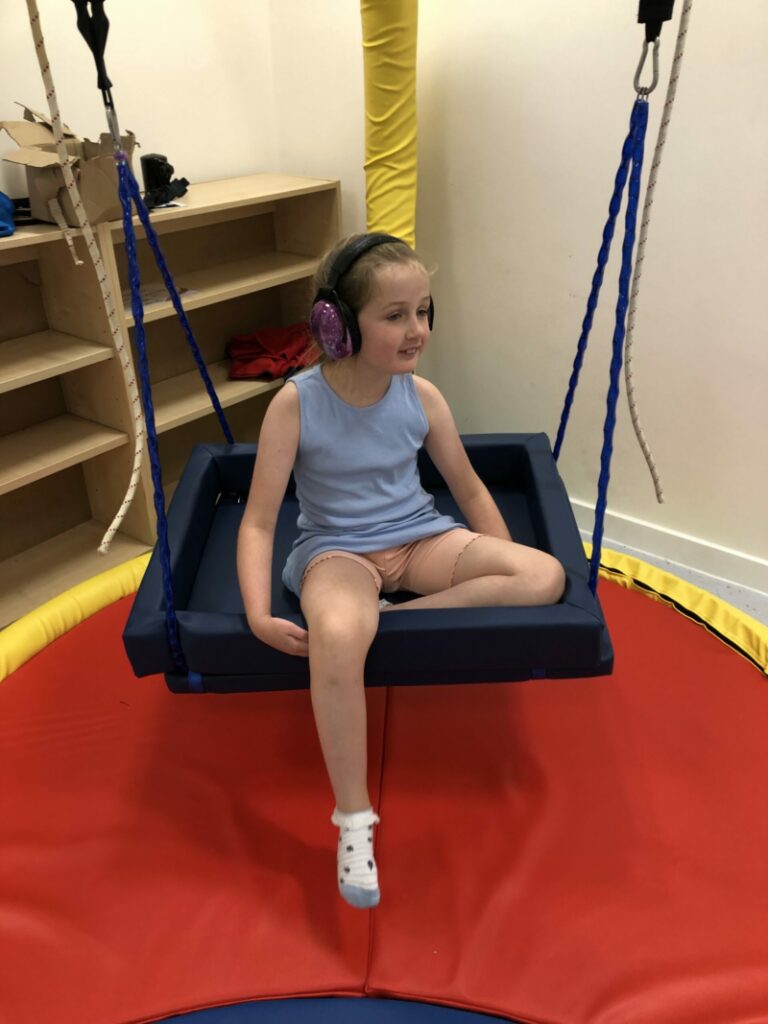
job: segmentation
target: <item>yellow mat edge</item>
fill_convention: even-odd
[[[0,632],[0,682],[51,643],[94,614],[118,600],[136,591],[147,567],[150,557],[150,552],[138,556],[78,584],[15,621]]]
[[[652,599],[672,606],[705,624],[715,636],[731,648],[742,654],[768,676],[768,627],[741,610],[707,591],[666,571],[633,556],[602,548],[600,576],[627,588],[637,591]],[[591,556],[591,543],[584,542],[587,557]]]

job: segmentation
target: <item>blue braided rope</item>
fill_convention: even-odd
[[[167,265],[136,180],[129,166],[125,164],[126,175],[133,201],[160,270],[167,290],[186,337],[227,442],[233,445],[234,439],[212,382],[206,365],[198,346]]]
[[[154,493],[154,505],[157,519],[158,551],[161,563],[165,608],[166,627],[169,643],[175,664],[180,671],[187,672],[187,666],[181,646],[173,592],[167,522],[153,401],[151,388],[144,322],[144,311],[140,293],[140,281],[136,251],[136,240],[132,220],[130,170],[124,157],[118,154],[116,158],[119,182],[119,193],[122,209],[126,252],[128,259],[132,311],[135,323],[135,339],[139,363],[141,391],[147,428],[147,436]]]
[[[609,216],[604,228],[588,302],[563,408],[554,448],[554,460],[558,459],[563,442],[586,350],[606,266],[609,258],[611,245],[632,155],[633,135],[635,114],[633,109],[628,133],[623,145],[620,165],[615,177],[614,189],[609,206]]]
[[[644,143],[648,118],[648,102],[642,98],[635,101],[632,116],[632,167],[629,184],[621,269],[619,279],[619,297],[617,302],[606,416],[604,426],[604,439],[602,451],[590,564],[589,584],[592,594],[596,592],[598,577],[612,453],[623,351],[632,266],[644,149]]]

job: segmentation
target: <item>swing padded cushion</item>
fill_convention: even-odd
[[[580,535],[546,435],[542,434],[465,435],[462,439],[474,468],[489,488],[517,541],[553,553],[567,571],[567,590],[558,605],[542,607],[469,608],[391,612],[383,615],[366,663],[366,685],[441,684],[591,676],[610,673],[614,655],[599,603],[587,586],[588,567]],[[181,646],[190,672],[178,671],[167,639],[160,558],[156,547],[136,597],[124,633],[124,645],[137,676],[163,673],[171,690],[227,692],[307,688],[308,661],[272,649],[253,636],[246,620],[236,572],[236,539],[253,470],[256,448],[254,444],[202,444],[194,449],[173,496],[168,516],[173,587]],[[298,507],[291,478],[276,526],[273,563],[272,614],[305,625],[298,601],[281,583],[281,570],[295,537]],[[462,520],[461,514],[428,455],[420,453],[421,482],[435,497],[437,508]],[[394,602],[413,595],[393,594]]]

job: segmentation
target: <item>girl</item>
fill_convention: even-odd
[[[283,652],[309,658],[311,699],[321,747],[336,802],[331,821],[340,828],[337,883],[342,896],[355,907],[375,907],[380,899],[372,829],[378,821],[368,794],[364,663],[381,615],[391,608],[379,595],[402,589],[421,595],[390,610],[500,605],[538,605],[558,602],[566,582],[561,565],[548,554],[513,542],[494,500],[470,464],[445,399],[433,384],[412,374],[429,339],[433,316],[429,275],[421,259],[405,242],[385,234],[353,235],[325,256],[316,277],[317,295],[310,319],[313,335],[330,359],[294,378],[272,399],[263,422],[253,478],[238,540],[238,573],[249,625],[258,638]],[[299,596],[307,628],[271,616],[270,587],[274,526],[292,469],[296,480],[300,532],[283,572],[283,583]],[[422,444],[444,478],[469,528],[438,512],[419,480],[416,459]]]

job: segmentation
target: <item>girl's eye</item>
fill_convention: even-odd
[[[429,312],[428,308],[420,308],[418,311],[418,315],[421,317],[427,317]]]
[[[399,319],[401,315],[399,312],[392,312],[394,313],[390,313],[387,317],[387,320],[391,321],[395,321]]]

